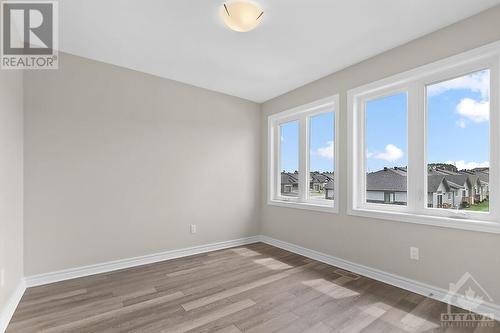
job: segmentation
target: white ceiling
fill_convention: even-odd
[[[251,32],[239,33],[225,29],[219,17],[219,9],[224,0],[60,0],[61,50],[70,53],[160,76],[255,101],[262,102],[423,35],[434,31],[500,3],[499,0],[257,0],[265,12],[260,26]]]

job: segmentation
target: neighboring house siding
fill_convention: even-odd
[[[405,192],[387,191],[374,191],[368,190],[366,194],[366,198],[367,202],[376,203],[386,203],[387,196],[389,196],[390,200],[389,201],[390,203],[401,204],[406,204],[407,200],[407,193]]]
[[[366,198],[367,201],[370,202],[376,202],[380,201],[383,202],[384,200],[384,192],[382,191],[367,191]]]
[[[407,201],[407,192],[395,192],[395,201],[398,202],[402,202],[406,203]]]
[[[464,200],[466,198],[463,195],[463,189],[459,189],[454,192],[455,194],[455,202],[458,207]]]
[[[456,205],[454,204],[455,200],[453,196],[453,192],[452,191],[448,191],[444,185],[444,183],[441,183],[438,188],[437,192],[429,193],[428,194],[431,200],[432,206],[432,207],[437,208],[455,208]]]

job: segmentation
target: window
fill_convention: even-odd
[[[336,130],[338,97],[336,96],[270,116],[268,121],[269,127],[269,200],[269,204],[325,211],[337,211],[336,201],[338,197],[338,192],[336,168],[338,162],[336,158]]]
[[[499,87],[500,42],[351,90],[348,94],[349,112],[349,172],[350,176],[348,214],[476,230],[500,232],[499,213],[499,158],[500,140]]]
[[[490,69],[486,69],[426,86],[427,120],[427,148],[428,176],[435,175],[442,175],[448,192],[456,188],[463,189],[470,195],[464,195],[458,200],[450,201],[432,208],[466,210],[489,212],[489,202],[486,195],[480,196],[477,189],[481,184],[477,171],[485,172],[485,181],[489,180],[487,174],[490,164],[489,158],[490,114]]]
[[[405,92],[388,96],[366,100],[365,105],[365,166],[366,180],[365,184],[366,198],[366,203],[378,203],[396,205],[406,205],[407,179],[407,107],[407,96]]]
[[[309,197],[311,199],[324,201],[325,200],[334,200],[334,157],[335,153],[334,142],[334,112],[325,112],[314,116],[309,117]]]
[[[281,181],[280,188],[281,196],[290,197],[299,197],[299,176],[298,172],[299,168],[299,125],[298,121],[292,121],[279,125],[280,131],[280,163],[281,177],[278,179]]]

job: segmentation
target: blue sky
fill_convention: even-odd
[[[293,172],[298,169],[299,159],[299,121],[294,121],[283,124],[280,126],[281,144],[280,148],[281,154],[280,160],[281,165],[281,169],[288,172]]]
[[[366,137],[365,141],[367,161],[367,171],[370,172],[379,170],[385,167],[403,166],[407,165],[407,93],[401,93],[399,94],[369,101],[366,104],[366,108],[365,119],[366,123],[365,127]]]
[[[427,91],[428,120],[427,125],[427,158],[429,163],[441,162],[455,164],[459,169],[472,168],[479,166],[489,166],[489,71],[485,70],[451,80],[428,86]],[[407,97],[406,92],[366,102],[366,140],[367,172],[378,171],[384,167],[406,166],[408,157],[407,144]]]
[[[452,162],[460,169],[481,166],[489,166],[489,69],[456,79],[447,81],[428,87],[428,124],[427,147],[427,158],[429,162]]]
[[[334,112],[328,112],[310,118],[310,171],[334,172]]]
[[[427,90],[428,115],[427,144],[428,163],[443,162],[454,164],[460,169],[489,165],[489,69],[429,86]],[[366,102],[366,146],[367,172],[377,171],[385,167],[406,166],[408,161],[407,140],[407,93],[402,93]],[[334,165],[333,149],[334,145],[334,113],[331,112],[312,117],[310,123],[310,162],[312,171],[333,171]],[[299,125],[297,121],[281,125],[281,169],[291,172],[298,170],[298,145]]]

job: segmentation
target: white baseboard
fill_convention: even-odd
[[[254,236],[245,238],[197,246],[181,249],[167,251],[159,253],[124,259],[68,269],[36,275],[26,277],[26,287],[32,287],[77,278],[107,272],[148,264],[192,255],[218,250],[258,242],[261,236]]]
[[[19,283],[17,287],[14,292],[8,300],[5,306],[0,313],[0,332],[4,333],[19,303],[26,289],[26,284],[23,278]]]
[[[347,270],[403,289],[440,301],[445,300],[448,294],[448,290],[423,283],[410,279],[352,262],[303,247],[282,241],[266,236],[260,236],[260,241],[265,243],[318,261]],[[493,314],[495,319],[500,319],[500,305],[487,302],[483,302],[477,306],[476,311],[481,314]],[[452,300],[450,305],[461,307]]]

